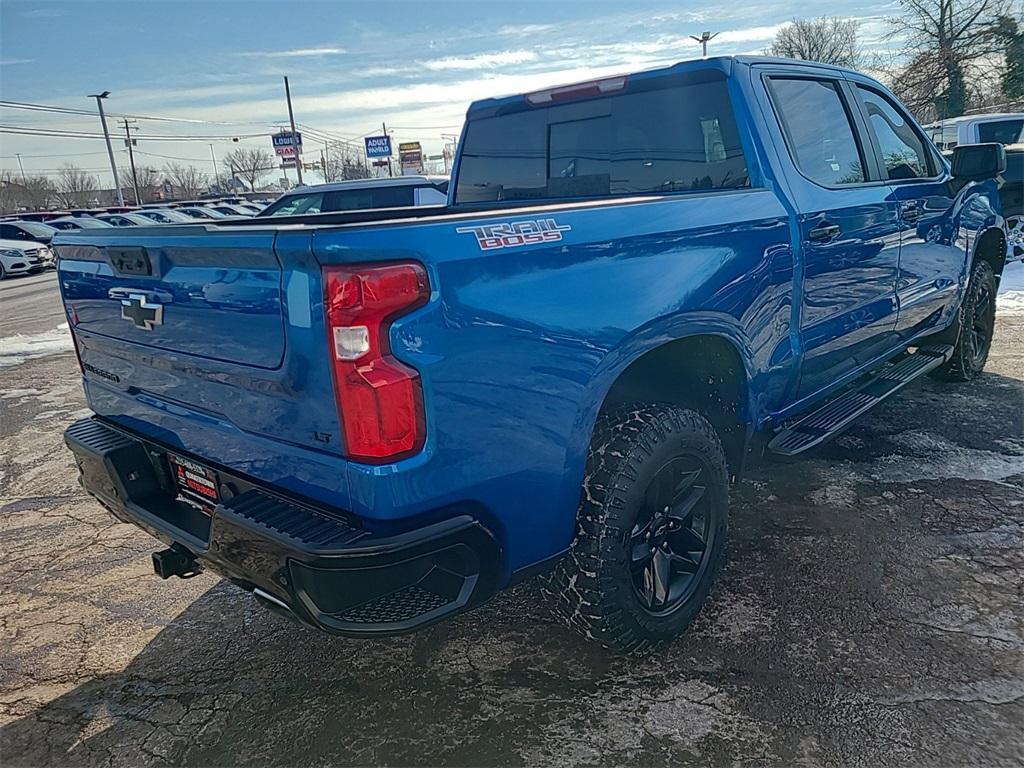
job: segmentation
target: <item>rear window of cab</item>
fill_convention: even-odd
[[[455,203],[578,198],[743,188],[749,186],[747,167],[724,77],[706,81],[677,84],[536,108],[472,120],[468,125],[460,160]]]
[[[355,189],[297,193],[285,196],[270,206],[263,212],[261,216],[286,216],[382,208],[408,207],[416,205],[416,190],[436,190],[439,199],[443,202],[443,192],[436,186],[410,185],[385,186]]]

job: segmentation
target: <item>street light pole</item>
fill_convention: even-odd
[[[214,183],[220,192],[224,192],[221,188],[217,163],[214,146],[211,142],[209,145],[214,176]]]
[[[288,110],[292,136],[292,145],[294,152],[295,164],[299,186],[303,185],[302,172],[302,164],[297,139],[297,135],[290,93],[289,81],[287,76],[284,76],[284,80]]]
[[[99,94],[91,94],[88,96],[96,99],[99,114],[102,126],[115,187],[120,206],[125,206],[124,198],[119,179],[104,111],[102,101],[110,96],[110,91],[105,91]]]
[[[690,38],[702,45],[702,57],[707,59],[708,51],[708,45],[709,41],[717,37],[719,33],[711,33],[708,31],[704,31],[700,37],[691,35]]]

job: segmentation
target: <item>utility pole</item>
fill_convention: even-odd
[[[120,205],[124,207],[124,198],[117,172],[117,170],[102,102],[105,99],[109,97],[110,91],[103,91],[102,93],[88,95],[96,100],[99,114],[103,130],[115,188]]]
[[[299,146],[297,142],[297,134],[295,124],[288,77],[284,75],[284,80],[288,110],[292,136],[292,146],[294,151],[295,165],[297,173],[298,184],[300,187],[303,183],[302,174],[302,165],[299,153]]]
[[[321,160],[321,167],[323,174],[325,182],[329,182],[333,180],[328,177],[327,158],[326,151],[329,149],[326,141],[324,143],[324,149],[320,150]]]
[[[708,45],[709,41],[717,37],[719,33],[711,33],[708,31],[704,31],[700,37],[691,35],[690,38],[702,45],[702,57],[707,59],[708,51]]]
[[[26,185],[27,182],[25,173],[22,162],[20,153],[16,153],[17,158],[19,167],[21,173],[22,185]]]
[[[394,176],[392,169],[391,155],[389,155],[387,162],[389,178]],[[389,135],[386,128],[386,124],[382,121],[382,129],[384,137]]]
[[[213,144],[211,142],[209,145],[214,176],[214,183],[218,188],[219,191],[224,192],[221,188],[216,157]]]
[[[441,134],[441,138],[445,143],[443,146],[442,151],[445,173],[447,176],[450,172],[449,163],[449,154],[448,149],[451,145],[451,156],[454,157],[454,150],[457,144],[458,138],[457,134]]]
[[[131,128],[128,118],[124,118],[124,125],[126,136],[126,145],[128,149],[133,183],[133,187],[136,201],[136,205],[141,206],[142,202],[138,184],[136,167],[134,161],[133,146],[130,132]]]

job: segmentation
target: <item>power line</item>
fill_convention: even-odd
[[[267,125],[269,122],[253,121],[222,121],[154,115],[147,115],[111,112],[107,114],[112,117],[145,120],[215,125]],[[63,107],[59,106],[0,100],[0,107],[33,111],[94,116],[95,112],[79,108]]]
[[[170,156],[144,151],[136,148],[136,153],[148,156],[171,160],[177,160],[193,162],[199,162],[206,163],[208,158],[181,157],[179,156]]]
[[[41,154],[37,155],[21,154],[22,159],[34,158],[35,159],[46,159],[62,157],[79,157],[99,155],[105,155],[105,152],[81,152],[77,153],[57,154]],[[0,155],[0,158],[8,159],[17,158],[16,154],[10,155]]]
[[[0,125],[0,133],[5,133],[65,138],[104,138],[102,133],[82,131],[74,131],[67,129],[55,129],[6,125]],[[270,132],[265,133],[214,135],[176,135],[154,134],[137,135],[138,139],[158,141],[213,141],[264,138],[274,135]]]

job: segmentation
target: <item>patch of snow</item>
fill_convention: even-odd
[[[44,391],[36,389],[11,389],[0,393],[0,399],[19,399],[32,396],[42,395]]]
[[[1011,314],[1024,313],[1024,261],[1015,261],[1006,263],[1000,282],[997,300],[997,308],[999,312]]]
[[[0,368],[8,367],[19,364],[27,360],[74,350],[68,324],[65,323],[52,330],[34,334],[18,334],[0,338]]]

